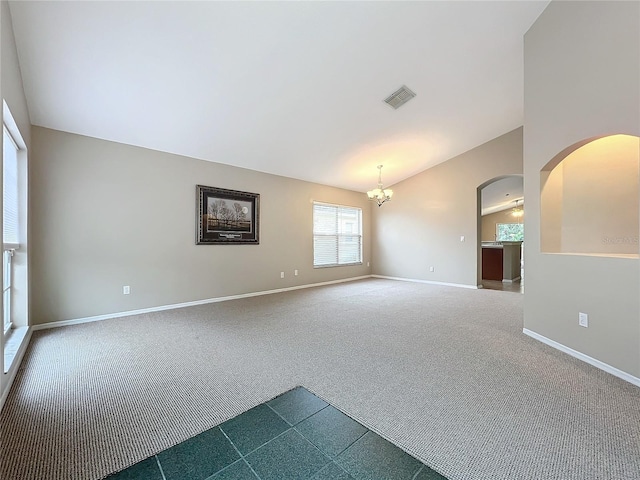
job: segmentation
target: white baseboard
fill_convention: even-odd
[[[0,398],[0,411],[1,411],[9,394],[9,392],[14,381],[30,341],[32,333],[32,328],[29,327],[14,358],[9,371],[5,375],[4,389]]]
[[[116,313],[51,322],[43,324],[34,325],[30,327],[12,364],[12,367],[6,375],[6,385],[0,397],[0,412],[4,405],[30,340],[33,331],[86,323],[141,314],[212,303],[283,292],[340,283],[370,278],[370,274],[365,276],[353,277],[337,280],[264,291],[221,297],[207,299],[183,303],[166,305]]]
[[[626,381],[640,387],[640,379],[634,376],[601,361],[591,357],[557,342],[525,328],[523,328],[523,333],[545,344],[563,352],[569,355]]]
[[[472,289],[476,289],[480,288],[476,285],[472,285],[452,283],[442,282],[436,281],[432,281],[417,279],[413,279],[397,277],[386,276],[380,275],[370,275],[374,278],[378,278],[394,280],[410,282],[419,283],[456,287]]]
[[[32,326],[32,330],[40,330],[92,322],[135,315],[150,313],[161,311],[200,305],[265,295],[327,285],[347,282],[370,278],[370,274],[365,276],[353,277],[343,279],[304,285],[283,288],[265,291],[254,292],[243,294],[212,298],[176,304],[172,304],[121,312],[59,321],[55,321]]]
[[[519,276],[513,279],[504,279],[503,278],[502,283],[513,283],[518,281],[522,278]]]

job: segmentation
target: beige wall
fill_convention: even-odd
[[[540,176],[541,189],[540,198],[540,246],[542,252],[562,252],[562,218],[563,192],[563,174],[564,170],[561,166],[560,168],[556,168],[552,171],[541,171]]]
[[[618,133],[640,135],[640,2],[568,2],[554,1],[546,9],[525,36],[525,123],[524,154],[527,241],[525,250],[526,284],[524,319],[525,328],[636,377],[640,377],[640,265],[637,258],[614,258],[599,256],[540,253],[540,186],[541,170],[562,151],[585,140]],[[578,311],[589,314],[589,328],[578,327]]]
[[[32,246],[32,318],[35,323],[43,323],[315,283],[368,275],[371,269],[365,265],[370,259],[370,204],[364,194],[86,137],[34,127],[31,164]],[[260,193],[260,245],[195,245],[195,184]],[[362,207],[363,211],[364,265],[313,269],[312,200]],[[122,295],[123,285],[131,286],[131,295]],[[293,277],[294,269],[299,270],[299,277]],[[285,279],[280,278],[280,271],[285,271]]]
[[[496,177],[522,173],[522,128],[518,128],[457,157],[438,165],[393,186],[394,194],[393,200],[374,210],[373,219],[373,273],[380,275],[474,286],[478,284],[478,266],[480,231],[478,187]],[[465,236],[465,242],[460,241],[461,236]],[[428,270],[433,265],[434,273]]]
[[[524,221],[524,217],[517,218],[512,215],[513,207],[505,210],[482,216],[481,223],[482,228],[481,231],[481,241],[495,241],[496,231],[496,227],[498,223],[521,223]],[[519,202],[520,206],[524,207],[523,203]]]

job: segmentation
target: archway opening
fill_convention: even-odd
[[[523,257],[524,233],[524,198],[523,175],[508,175],[491,179],[479,186],[477,190],[478,200],[478,286],[488,289],[494,289],[518,292],[523,292],[524,284],[523,280],[524,266],[522,261]]]

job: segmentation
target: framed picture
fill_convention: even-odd
[[[196,209],[197,213],[196,224],[196,244],[259,244],[259,194],[230,190],[219,188],[196,185]]]

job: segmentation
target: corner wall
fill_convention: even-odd
[[[637,378],[640,374],[640,265],[638,259],[600,256],[540,253],[540,195],[541,171],[548,162],[565,149],[587,139],[619,133],[640,136],[640,2],[554,1],[546,9],[525,36],[525,122],[524,155],[527,247],[525,251],[526,287],[524,302],[524,323],[525,329]],[[578,326],[578,311],[589,314],[589,328]]]
[[[32,293],[31,315],[34,324],[73,319],[350,278],[370,274],[370,205],[364,193],[344,190],[234,167],[33,126],[31,163],[32,259]],[[260,193],[260,245],[195,245],[196,184]],[[360,207],[363,211],[363,265],[313,269],[312,200]],[[123,285],[131,286],[131,295],[122,295]]]
[[[393,186],[394,194],[393,199],[379,208],[374,206],[372,238],[373,274],[419,280],[456,284],[477,287],[478,280],[479,229],[480,225],[477,187],[499,176],[522,174],[522,128],[518,128],[456,157],[422,172]],[[464,243],[459,240],[461,236],[465,237]],[[435,272],[429,272],[432,265]]]

